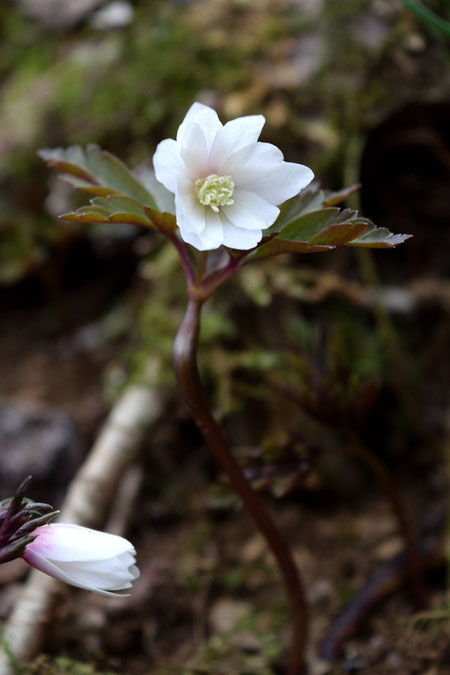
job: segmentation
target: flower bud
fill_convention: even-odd
[[[135,550],[130,542],[119,536],[85,528],[74,524],[54,523],[36,528],[32,534],[37,536],[27,547],[23,557],[26,562],[37,569],[64,582],[77,587],[109,596],[125,595],[116,592],[133,587],[132,583],[139,577],[139,571],[135,564]]]

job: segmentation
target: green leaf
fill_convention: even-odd
[[[326,193],[327,194],[323,203],[324,206],[334,206],[341,203],[361,189],[361,184],[356,184],[345,188],[339,191]]]
[[[315,245],[319,244],[323,245],[327,245],[335,247],[343,246],[366,232],[368,226],[364,219],[355,219],[342,223],[335,223],[324,229],[308,241],[308,245]]]
[[[369,227],[363,235],[349,242],[347,245],[356,247],[377,248],[393,248],[411,238],[414,235],[406,234],[394,234],[384,227],[377,228],[373,223],[370,223]]]
[[[450,37],[450,23],[433,12],[432,10],[416,0],[401,0],[404,6],[425,22],[431,27],[439,31],[448,37]]]
[[[408,239],[412,235],[393,234],[384,227],[378,228],[368,219],[357,216],[357,211],[350,209],[340,210],[336,205],[358,190],[360,186],[352,186],[338,192],[325,194],[322,190],[310,189],[285,203],[280,211],[280,215],[275,224],[265,232],[265,236],[259,246],[242,257],[240,265],[285,253],[313,253],[325,251],[344,246],[355,246],[377,248],[392,248]]]
[[[356,211],[345,210],[340,212],[339,208],[333,207],[327,207],[304,215],[296,219],[283,228],[280,234],[281,238],[298,241],[308,241],[317,236],[323,231],[332,225],[344,222],[348,219],[352,218],[356,215]]]
[[[322,207],[325,199],[325,194],[322,190],[312,189],[311,188],[303,191],[298,195],[285,202],[280,208],[280,213],[275,223],[265,231],[266,235],[278,232],[286,225],[292,222],[299,217],[316,210]]]
[[[146,205],[155,206],[154,198],[148,190],[140,183],[126,166],[118,158],[94,145],[90,145],[85,149],[75,145],[67,148],[45,149],[38,152],[39,156],[51,167],[61,172],[63,179],[70,183],[75,187],[97,195],[103,196],[120,194],[131,198]]]
[[[152,227],[152,222],[148,220],[145,215],[143,205],[138,201],[129,197],[114,194],[103,197],[97,197],[92,200],[89,205],[84,206],[73,212],[61,215],[60,218],[71,221],[86,223],[113,223],[128,224],[147,227]]]
[[[245,264],[266,258],[286,253],[316,253],[331,250],[334,246],[322,245],[310,245],[306,242],[287,240],[276,237],[261,245],[243,259],[241,264]]]
[[[177,225],[175,215],[167,212],[162,212],[162,213],[157,210],[150,207],[144,206],[143,209],[146,215],[158,231],[167,236],[173,235],[177,228]]]

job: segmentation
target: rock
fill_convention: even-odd
[[[134,19],[134,9],[130,3],[122,0],[116,0],[95,12],[90,22],[92,26],[98,30],[110,30],[116,28],[120,28],[129,24]]]
[[[209,620],[212,630],[217,633],[226,633],[232,630],[237,622],[241,618],[250,611],[251,606],[249,603],[229,597],[221,597],[215,602],[210,611],[209,616]]]
[[[0,399],[0,499],[12,496],[19,485],[29,474],[33,476],[29,494],[35,501],[42,501],[57,507],[61,502],[67,485],[79,465],[81,457],[76,431],[70,419],[63,411],[36,403]]]
[[[374,554],[377,560],[381,561],[385,561],[389,560],[399,553],[404,549],[404,542],[400,536],[393,534],[393,535],[384,540],[377,545],[375,549]]]
[[[17,0],[24,13],[44,26],[55,30],[60,29],[69,29],[88,17],[91,12],[102,4],[104,0],[78,0],[75,2],[61,2],[61,0],[40,0],[38,3],[33,0]]]
[[[247,563],[252,563],[263,558],[268,551],[268,547],[266,542],[262,536],[257,533],[250,538],[244,545],[241,550],[240,555],[241,560]]]

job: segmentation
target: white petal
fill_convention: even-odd
[[[314,176],[313,172],[307,167],[299,164],[284,162],[282,152],[271,144],[257,142],[241,149],[230,156],[223,166],[223,172],[232,175],[236,188],[255,192],[269,202],[276,205],[280,204],[296,194],[310,183]]]
[[[27,551],[32,550],[54,561],[104,560],[128,551],[134,554],[134,547],[125,539],[116,535],[93,530],[72,524],[53,523],[36,529],[33,534],[38,533],[37,538],[27,546]]]
[[[263,175],[251,177],[251,173],[245,184],[246,189],[254,192],[273,204],[279,204],[296,195],[313,180],[314,176],[313,172],[306,166],[294,163],[282,162],[281,166]]]
[[[213,109],[200,103],[196,102],[191,106],[179,128],[177,134],[177,142],[181,144],[185,133],[188,127],[192,123],[197,123],[203,130],[209,148],[210,147],[217,132],[222,126],[217,114]]]
[[[191,232],[198,235],[204,228],[206,223],[206,211],[205,206],[201,205],[197,197],[193,183],[188,180],[183,178],[178,181],[175,201],[177,224],[184,232]]]
[[[195,247],[199,250],[212,250],[217,248],[223,244],[223,234],[222,219],[220,214],[215,212],[208,207],[204,207],[205,213],[205,228],[199,233],[197,234],[199,245]],[[186,241],[184,232],[182,228],[180,228],[182,238]],[[187,233],[189,239],[190,233]]]
[[[158,144],[153,159],[153,163],[157,180],[161,183],[171,192],[175,193],[178,178],[182,175],[185,169],[182,161],[179,155],[179,149],[175,140],[171,139],[165,139]]]
[[[215,212],[207,206],[206,211],[206,225],[204,230],[199,234],[204,244],[208,245],[208,250],[218,248],[223,242],[223,230],[221,214]]]
[[[282,153],[276,146],[267,143],[255,142],[241,148],[232,154],[224,163],[222,167],[223,173],[232,175],[235,184],[241,187],[240,182],[248,178],[248,172],[254,172],[258,175],[262,172],[267,171],[268,167],[280,166],[284,158]]]
[[[259,230],[268,228],[274,223],[280,212],[278,208],[261,197],[258,194],[242,190],[233,192],[234,205],[222,208],[233,225],[245,229]]]
[[[199,251],[208,250],[204,246],[202,241],[198,235],[192,232],[185,230],[180,230],[180,234],[183,241],[193,246]]]
[[[106,596],[115,597],[118,595],[127,595],[125,594],[119,594],[102,589],[92,585],[81,582],[53,563],[37,553],[33,552],[27,550],[26,554],[23,556],[26,561],[35,568],[57,579],[73,586],[81,588],[85,590],[96,592]]]
[[[200,177],[206,176],[210,173],[207,168],[209,152],[204,132],[200,126],[196,123],[192,123],[187,127],[180,145],[180,155],[185,165],[185,176],[193,181]]]
[[[89,566],[85,563],[77,563],[59,562],[56,567],[77,583],[93,589],[110,590],[108,591],[120,590],[132,587],[132,578],[126,569],[119,572],[108,569],[106,564],[101,565],[98,562],[94,565]]]
[[[265,122],[264,115],[254,115],[241,117],[227,122],[217,133],[211,148],[210,157],[210,173],[222,173],[222,164],[229,156],[238,150],[248,145],[256,142],[259,137]]]
[[[262,230],[250,230],[237,227],[226,218],[227,222],[225,222],[226,215],[224,213],[222,217],[223,227],[223,245],[240,250],[247,250],[255,247],[262,237]]]

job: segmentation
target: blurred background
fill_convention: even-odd
[[[24,476],[33,473],[33,497],[59,506],[67,485],[88,450],[110,406],[129,383],[144,382],[169,395],[168,412],[144,451],[138,495],[129,527],[143,552],[155,556],[136,601],[105,616],[94,602],[68,605],[45,651],[93,664],[93,670],[54,670],[66,672],[177,672],[192,658],[198,672],[245,672],[235,657],[256,650],[263,660],[249,672],[277,673],[278,642],[288,614],[261,569],[274,569],[177,400],[171,366],[172,341],[182,316],[185,300],[184,281],[172,248],[154,234],[123,226],[88,226],[60,221],[57,216],[87,202],[43,165],[36,153],[41,148],[97,143],[136,169],[148,168],[158,141],[172,136],[195,99],[216,108],[222,120],[262,112],[267,119],[261,140],[279,145],[287,160],[309,165],[324,188],[336,190],[361,181],[363,189],[348,202],[380,226],[415,236],[395,251],[343,250],[324,254],[277,258],[249,268],[222,289],[205,310],[201,362],[212,402],[255,485],[271,494],[311,586],[314,647],[316,651],[327,626],[372,570],[402,548],[381,488],[348,450],[357,445],[387,464],[419,529],[439,535],[444,532],[448,445],[449,310],[448,252],[450,213],[450,7],[447,0],[420,2],[377,0],[113,0],[8,0],[0,8],[0,499],[11,495]],[[444,672],[450,659],[442,626],[436,619],[409,638],[397,620],[412,613],[407,597],[390,602],[346,657],[355,672]],[[23,567],[0,567],[1,618],[5,617],[21,585]],[[446,606],[443,552],[429,590],[432,609]],[[266,597],[265,610],[255,614],[262,596]],[[29,672],[43,673],[43,660]]]

